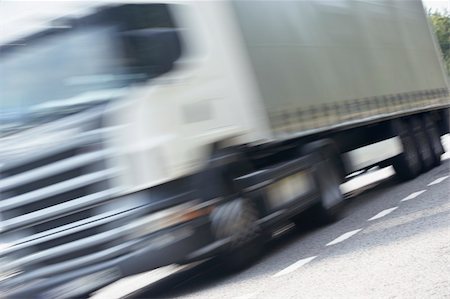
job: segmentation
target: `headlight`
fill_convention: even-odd
[[[196,201],[192,201],[187,203],[181,204],[152,214],[135,221],[130,224],[132,233],[128,236],[132,239],[141,237],[166,228],[187,222],[210,214],[213,208],[214,204],[210,202],[202,204],[196,204]]]

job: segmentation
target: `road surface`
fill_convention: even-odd
[[[348,199],[342,219],[332,225],[320,228],[298,227],[290,230],[269,244],[265,254],[257,263],[241,273],[230,275],[222,273],[220,264],[209,262],[183,269],[168,267],[122,281],[96,294],[94,298],[121,297],[127,292],[142,288],[126,297],[133,298],[181,297],[186,298],[380,298],[450,298],[450,155],[446,153],[442,165],[411,181],[403,183],[397,181],[391,168],[375,171],[350,183],[356,186],[376,182],[369,187],[358,187]]]

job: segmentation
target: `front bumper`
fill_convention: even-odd
[[[62,298],[85,295],[124,277],[151,270],[166,265],[188,261],[191,257],[214,242],[210,232],[209,217],[202,217],[174,227],[161,230],[151,235],[136,249],[124,256],[105,262],[94,264],[75,270],[48,277],[38,279],[28,282],[17,284],[13,288],[2,287],[1,293],[2,297],[11,298]],[[14,277],[8,284],[13,284]]]

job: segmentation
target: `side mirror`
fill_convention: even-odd
[[[122,33],[125,51],[126,55],[130,62],[128,65],[133,68],[141,69],[151,77],[170,71],[173,67],[174,63],[181,55],[181,43],[179,38],[177,29],[169,28],[152,28],[150,29],[144,29],[128,31]]]

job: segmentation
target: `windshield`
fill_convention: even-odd
[[[171,46],[176,47],[175,55],[171,54],[167,63],[167,48],[160,47],[159,40],[167,39],[167,35],[153,33],[175,30],[166,5],[124,5],[107,9],[62,27],[57,31],[35,36],[29,40],[0,52],[0,104],[2,121],[25,121],[40,108],[48,106],[55,106],[54,103],[66,103],[89,102],[89,94],[101,91],[119,89],[134,83],[145,81],[170,70],[173,63],[180,55],[179,42],[172,42]],[[129,38],[135,33],[143,30],[150,32],[146,35],[151,37],[142,42],[142,38],[137,42],[146,44],[142,49],[133,49],[137,41]],[[143,60],[141,55],[135,55],[144,48],[146,52]]]

